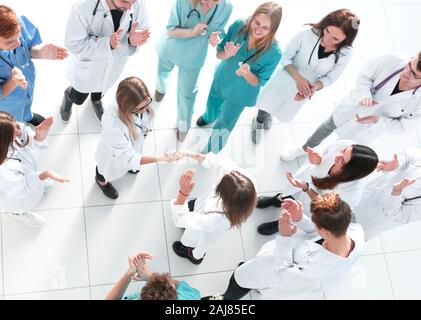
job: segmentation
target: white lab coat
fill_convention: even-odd
[[[317,149],[322,155],[322,161],[319,165],[315,165],[308,163],[301,167],[294,175],[295,178],[303,180],[309,183],[311,188],[320,194],[323,195],[327,193],[334,192],[338,193],[343,201],[345,201],[352,208],[358,204],[362,196],[367,181],[365,178],[339,184],[334,189],[324,190],[317,189],[312,183],[311,177],[314,176],[320,178],[326,177],[330,169],[334,164],[335,158],[339,153],[343,149],[354,144],[354,142],[350,140],[337,140],[329,145],[323,150]],[[289,184],[283,191],[283,195],[293,195],[295,199],[302,202],[304,208],[310,208],[311,201],[307,194]],[[305,213],[309,216],[309,211]]]
[[[181,241],[185,246],[194,247],[193,256],[197,259],[202,258],[207,251],[207,247],[218,239],[227,231],[231,229],[230,222],[224,213],[222,206],[221,200],[214,192],[213,194],[201,196],[196,201],[194,211],[190,213],[186,202],[184,205],[175,205],[176,199],[171,201],[171,209],[173,213],[173,221],[176,227],[185,228]],[[256,188],[256,180],[249,172],[239,167],[229,158],[220,154],[208,153],[205,160],[202,162],[202,166],[214,172],[219,181],[224,175],[234,170],[236,170],[251,180]]]
[[[285,296],[313,293],[323,291],[335,284],[338,279],[343,276],[361,254],[364,246],[364,233],[362,227],[357,224],[351,224],[348,229],[347,234],[355,243],[354,248],[347,258],[341,257],[327,250],[322,245],[315,243],[322,238],[315,233],[311,240],[305,240],[299,235],[288,237],[278,236],[273,240],[268,242],[261,248],[256,257],[246,262],[234,271],[235,281],[243,288],[257,289],[262,295],[261,299],[279,299]],[[314,227],[308,217],[303,216],[303,220],[297,223],[298,227],[305,226],[304,231],[313,233]]]
[[[319,80],[323,83],[323,88],[327,87],[337,80],[350,60],[352,55],[352,48],[348,47],[342,48],[340,58],[335,65],[335,53],[324,59],[318,59],[319,37],[314,33],[312,28],[306,28],[295,35],[293,39],[287,44],[286,49],[279,64],[267,84],[262,89],[259,95],[256,106],[260,109],[276,116],[280,121],[285,122],[292,120],[307,100],[299,102],[295,101],[294,98],[297,92],[296,83],[286,70],[285,66],[292,64],[302,76],[312,83]],[[310,64],[309,61],[311,55]]]
[[[135,122],[135,127],[137,134],[137,139],[133,142],[131,139],[128,128],[119,117],[117,108],[107,108],[102,118],[102,132],[98,146],[95,155],[99,173],[104,176],[107,181],[112,181],[120,178],[126,174],[129,170],[137,171],[141,169],[140,163],[142,158],[144,141],[144,135],[149,129],[149,114],[145,112],[141,114],[133,115]]]
[[[407,64],[409,59],[395,54],[388,54],[368,62],[360,72],[357,81],[356,88],[349,95],[336,105],[333,114],[334,123],[338,127],[335,131],[342,139],[351,139],[360,144],[368,144],[375,139],[386,133],[395,134],[400,134],[408,131],[418,126],[421,115],[421,89],[408,91],[390,96],[399,80],[399,74],[389,81],[373,95],[370,90],[380,83],[389,76]],[[379,122],[375,124],[360,124],[356,122],[356,115],[365,116],[376,114],[380,116]],[[365,107],[359,106],[359,102],[365,98],[374,98],[379,104],[372,107]]]
[[[38,150],[47,148],[46,142],[39,142],[34,140],[35,133],[28,127],[21,123],[19,123],[22,134],[19,142],[26,141],[26,134],[29,138],[29,144],[22,148],[15,144],[14,151],[11,147],[8,153],[8,159],[4,163],[0,165],[0,209],[5,212],[12,213],[17,213],[21,214],[26,213],[35,207],[41,199],[44,193],[44,189],[45,183],[39,179],[39,173],[37,167],[37,162],[34,153]]]
[[[374,237],[383,231],[389,229],[405,224],[421,220],[421,199],[415,199],[403,203],[403,200],[421,196],[421,149],[409,149],[398,155],[400,166],[397,170],[382,175],[370,182],[365,189],[364,194],[359,204],[354,211],[357,222],[363,226],[367,240]],[[405,188],[400,196],[392,196],[393,185],[405,178],[414,178],[418,180],[412,185]]]
[[[106,0],[100,0],[95,17],[93,13],[97,0],[81,0],[73,7],[67,24],[65,38],[65,46],[72,54],[69,60],[68,80],[76,90],[84,93],[97,92],[104,92],[112,86],[118,79],[130,55],[132,55],[136,52],[137,48],[128,44],[128,32],[132,14],[133,18],[132,25],[136,21],[140,22],[138,28],[143,29],[149,28],[149,20],[145,0],[139,0],[134,3],[131,10],[125,11],[121,19],[120,26],[123,30],[120,36],[120,46],[116,49],[112,50],[110,45],[109,38],[114,32],[114,26],[109,7]]]

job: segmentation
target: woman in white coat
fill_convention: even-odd
[[[336,192],[353,208],[358,204],[362,196],[366,181],[364,178],[370,174],[375,170],[378,163],[378,157],[374,150],[366,146],[356,144],[352,141],[348,140],[339,140],[327,146],[322,154],[308,147],[308,158],[310,163],[303,166],[296,172],[294,176],[290,173],[286,173],[290,184],[284,191],[284,197],[280,193],[272,197],[259,197],[257,207],[262,209],[271,206],[280,207],[283,201],[288,198],[297,199],[304,203],[304,208],[309,208],[310,200],[315,198],[319,194],[324,194],[327,192]],[[261,224],[258,228],[258,232],[263,235],[270,235],[278,232],[278,225],[276,221]]]
[[[370,182],[365,189],[362,199],[354,211],[358,223],[362,225],[365,231],[366,239],[374,237],[383,231],[405,224],[421,220],[421,149],[409,149],[396,156],[395,154],[393,161],[380,161],[378,170],[384,172],[384,174]]]
[[[152,113],[150,106],[152,99],[146,86],[143,81],[136,77],[129,77],[120,82],[116,94],[117,108],[108,108],[104,114],[102,121],[102,134],[96,152],[96,159],[97,163],[95,180],[98,185],[105,195],[112,199],[117,199],[119,194],[110,181],[116,180],[128,173],[137,174],[143,165],[164,161],[168,162],[178,159],[178,153],[168,153],[163,156],[152,156],[143,154],[143,149],[144,141],[150,129],[149,119]]]
[[[180,188],[177,199],[171,200],[171,208],[173,215],[173,221],[176,227],[185,229],[181,240],[173,243],[173,250],[179,256],[187,259],[194,264],[200,264],[207,251],[207,247],[213,243],[226,232],[233,228],[238,227],[252,214],[256,204],[256,197],[255,178],[247,171],[238,167],[232,160],[222,155],[215,155],[214,153],[200,154],[187,152],[186,156],[198,160],[206,168],[212,171],[219,180],[213,193],[185,203],[195,184],[192,180],[195,172],[191,169],[184,173],[180,179]]]
[[[370,61],[362,68],[357,79],[356,87],[350,94],[337,104],[331,116],[310,136],[305,144],[285,151],[281,154],[281,160],[290,161],[303,154],[306,147],[313,147],[318,145],[334,131],[341,139],[351,139],[358,143],[369,144],[375,139],[387,133],[392,134],[399,134],[406,133],[418,126],[421,115],[421,51],[417,56],[410,59],[394,54],[387,54]]]
[[[231,277],[228,288],[223,295],[224,300],[236,300],[240,299],[253,289],[258,290],[262,299],[279,299],[287,295],[296,295],[324,291],[336,283],[347,271],[361,254],[364,246],[364,235],[362,227],[357,224],[351,224],[351,210],[348,204],[341,199],[337,193],[331,193],[326,195],[317,197],[311,202],[311,220],[303,214],[303,208],[300,202],[289,199],[283,204],[284,212],[279,221],[279,235],[273,240],[267,243],[261,248],[256,257],[242,264],[236,269]],[[294,237],[297,228],[314,235],[310,240]]]
[[[6,212],[12,217],[19,220],[31,228],[41,228],[45,223],[45,219],[40,215],[30,211],[38,204],[45,192],[50,190],[54,181],[64,182],[69,180],[62,177],[52,171],[38,171],[35,154],[38,150],[47,149],[46,139],[50,128],[53,122],[53,118],[47,118],[41,124],[36,127],[35,132],[27,126],[22,123],[18,123],[10,114],[0,111],[0,207],[1,211]]]
[[[354,13],[346,9],[341,9],[330,13],[318,23],[308,24],[309,27],[296,34],[288,44],[281,61],[268,83],[261,91],[256,104],[259,110],[257,117],[252,120],[252,139],[253,143],[259,143],[264,129],[270,129],[273,115],[283,122],[287,122],[294,118],[304,104],[318,91],[329,86],[339,78],[351,58],[352,52],[352,45],[358,33],[359,19]]]
[[[129,57],[136,53],[137,49],[146,42],[149,37],[149,20],[145,0],[81,0],[73,7],[67,24],[65,38],[65,45],[72,54],[69,67],[68,78],[71,85],[65,91],[60,111],[63,121],[68,121],[72,112],[72,104],[82,105],[90,93],[96,115],[101,120],[103,110],[101,99],[103,93],[111,87],[119,78]]]

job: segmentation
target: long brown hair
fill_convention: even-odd
[[[348,204],[340,199],[340,196],[336,193],[332,192],[323,196],[318,196],[312,200],[310,207],[311,214],[311,218],[314,224],[320,229],[322,228],[332,233],[337,238],[345,235],[351,221],[351,210]]]
[[[239,226],[243,221],[244,223],[252,213],[256,205],[257,199],[257,194],[253,182],[248,178],[239,172],[234,170],[224,176],[218,185],[217,185],[215,193],[219,196],[222,201],[222,205],[224,212],[231,224],[231,227]]]
[[[152,99],[146,86],[144,82],[140,79],[136,77],[129,77],[120,82],[116,94],[116,99],[118,106],[118,113],[119,117],[124,124],[129,128],[130,137],[134,142],[137,138],[137,131],[136,133],[134,118],[133,113],[139,105],[141,103],[145,101],[151,101]],[[152,109],[148,106],[144,112],[149,112],[150,115],[153,115]]]
[[[421,50],[418,54],[418,57],[417,70],[421,72]]]
[[[270,18],[271,24],[269,34],[265,37],[256,41],[255,48],[257,53],[252,61],[256,61],[264,52],[270,49],[274,42],[276,42],[275,36],[281,21],[282,17],[282,9],[280,5],[275,2],[265,2],[258,7],[253,14],[247,21],[247,24],[239,30],[238,34],[250,34],[252,31],[252,24],[258,15],[262,14]]]
[[[340,28],[344,33],[346,37],[342,42],[338,44],[335,53],[335,63],[337,63],[340,56],[340,52],[343,47],[352,47],[354,41],[358,33],[359,26],[360,24],[360,20],[356,14],[351,11],[347,9],[340,9],[330,13],[323,18],[320,22],[316,23],[311,23],[305,24],[313,27],[313,32],[321,38],[324,36],[325,29],[329,26],[334,26]]]
[[[7,158],[8,154],[10,148],[13,148],[15,128],[16,128],[17,124],[13,116],[6,112],[0,111],[0,165],[4,163]],[[16,144],[20,147],[25,147],[29,143],[29,139],[25,134],[25,140],[22,144],[16,141]]]
[[[323,178],[319,178],[312,176],[312,181],[314,185],[319,189],[325,190],[329,189],[333,189],[339,184],[352,181],[358,180],[365,177],[374,171],[376,168],[379,160],[376,152],[367,146],[355,144],[356,145],[352,145],[351,158],[349,162],[345,164],[340,172],[335,174],[329,175]]]

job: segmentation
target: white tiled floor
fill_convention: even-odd
[[[256,211],[240,230],[232,230],[211,247],[203,264],[195,266],[178,257],[172,252],[171,244],[182,234],[172,224],[168,201],[176,195],[179,174],[187,168],[194,167],[198,169],[195,194],[211,189],[215,179],[195,163],[182,163],[174,165],[148,165],[136,176],[129,175],[114,183],[121,195],[117,202],[110,201],[101,194],[94,182],[95,151],[101,127],[96,119],[89,101],[76,109],[68,125],[61,122],[58,109],[67,83],[65,77],[65,62],[37,61],[38,75],[33,110],[56,117],[49,141],[50,149],[41,156],[40,169],[51,168],[69,177],[71,182],[64,185],[57,185],[42,201],[36,209],[48,220],[48,225],[40,231],[30,230],[4,215],[0,219],[1,231],[0,298],[11,299],[102,299],[126,268],[127,256],[139,250],[151,251],[155,257],[151,264],[153,270],[171,273],[179,279],[184,279],[200,289],[203,295],[224,291],[232,271],[239,262],[254,256],[262,244],[270,239],[257,234],[256,225],[277,217],[277,210]],[[295,171],[304,159],[287,164],[278,162],[280,152],[290,145],[302,142],[317,125],[329,115],[335,101],[351,88],[359,67],[369,58],[391,50],[413,55],[421,48],[413,36],[421,27],[421,22],[417,15],[421,8],[421,0],[360,0],[356,1],[322,0],[282,1],[284,17],[277,37],[283,47],[303,23],[317,21],[330,10],[345,7],[355,10],[361,16],[361,31],[355,43],[356,55],[343,76],[335,85],[319,94],[301,110],[292,123],[284,124],[275,121],[273,128],[265,134],[264,143],[255,148],[250,141],[250,122],[256,111],[248,108],[241,117],[224,152],[257,176],[259,194],[270,193],[281,190],[286,183],[284,171]],[[420,223],[387,232],[369,242],[362,257],[338,285],[325,294],[327,299],[421,299],[421,279],[419,273],[421,266]],[[176,89],[176,69],[167,94],[161,105],[154,104],[156,111],[152,132],[146,142],[146,152],[153,154],[179,148],[202,150],[210,130],[193,128],[183,146],[179,146],[174,137]],[[44,0],[41,8],[38,1],[22,0],[6,0],[2,2],[12,6],[21,14],[25,14],[39,26],[45,42],[63,43],[66,18],[71,6],[76,0]],[[146,81],[152,93],[155,89],[156,57],[153,44],[163,30],[173,0],[149,0],[153,26],[152,41],[130,60],[122,76],[137,75]],[[373,144],[382,157],[389,157],[395,152],[411,146],[420,146],[421,129],[405,137],[386,137]],[[203,112],[216,61],[211,49],[208,60],[199,78],[199,89],[194,120]],[[231,20],[250,14],[260,0],[231,0],[235,6]],[[116,85],[103,97],[107,107],[112,103]],[[140,282],[130,284],[128,292],[138,291],[144,283]],[[324,299],[323,294],[285,298]],[[45,18],[45,11],[59,13]],[[247,298],[259,299],[259,294],[254,293]]]

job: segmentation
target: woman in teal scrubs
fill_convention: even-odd
[[[276,2],[266,2],[259,6],[251,17],[247,20],[238,20],[231,25],[226,35],[217,48],[217,58],[223,61],[217,66],[208,98],[206,111],[197,121],[197,126],[203,126],[211,122],[215,121],[210,139],[204,153],[211,152],[218,153],[224,146],[241,113],[246,106],[254,106],[261,87],[267,82],[275,69],[282,56],[280,48],[275,39],[275,35],[280,23],[282,15],[282,8]]]
[[[167,32],[160,40],[157,48],[159,59],[155,98],[157,102],[161,101],[166,93],[168,78],[174,66],[178,66],[179,70],[178,77],[178,89],[177,106],[178,110],[177,119],[177,137],[180,141],[184,139],[191,125],[191,120],[193,113],[194,105],[197,93],[197,80],[201,69],[205,61],[208,49],[208,44],[216,46],[220,40],[220,35],[224,32],[224,28],[232,12],[232,5],[229,0],[176,0],[171,12],[170,18],[167,27]]]

